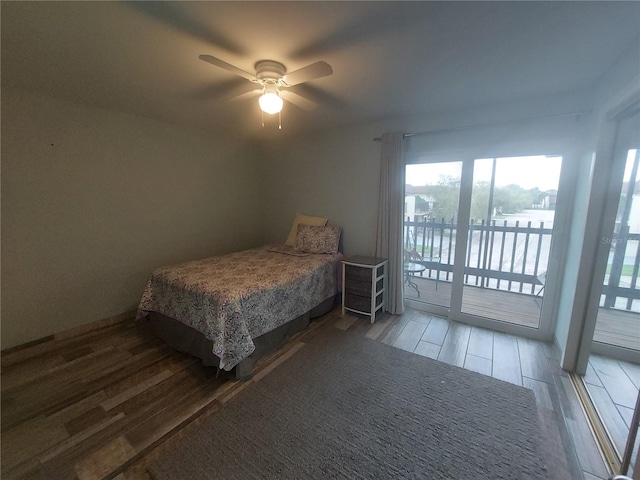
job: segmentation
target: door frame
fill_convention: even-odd
[[[610,235],[613,230],[623,178],[625,162],[615,158],[617,137],[620,122],[632,115],[640,106],[640,88],[634,93],[606,114],[598,140],[593,177],[603,179],[601,183],[593,182],[588,211],[592,219],[586,226],[585,237],[591,234],[597,243],[592,246],[593,255],[589,255],[589,251],[583,252],[579,271],[591,271],[591,280],[586,293],[587,300],[582,319],[574,315],[570,327],[570,334],[562,361],[562,368],[582,374],[586,372],[589,358],[594,348],[593,336],[595,332],[601,292],[609,254],[609,245],[601,239]],[[612,346],[598,345],[595,349],[600,353],[619,358],[637,361],[637,354]],[[571,341],[571,331],[575,332],[575,341]],[[610,193],[617,192],[616,196]]]
[[[557,286],[561,283],[561,263],[559,259],[563,257],[567,243],[566,229],[562,225],[567,225],[570,214],[569,201],[570,196],[563,193],[565,189],[570,189],[572,174],[566,154],[556,154],[562,157],[562,166],[558,188],[558,200],[554,222],[552,242],[549,257],[544,297],[538,328],[528,327],[462,312],[462,300],[466,252],[468,243],[474,164],[478,156],[466,156],[462,158],[447,158],[443,160],[430,159],[414,163],[448,163],[452,161],[462,162],[460,194],[458,199],[457,238],[455,250],[450,308],[405,299],[405,304],[409,307],[446,317],[451,320],[520,336],[547,341],[552,340],[555,326],[554,317],[559,299]],[[532,156],[536,154],[522,154],[511,157]],[[504,158],[510,155],[501,155],[495,158]],[[541,155],[551,154],[547,152]]]
[[[451,307],[451,299],[450,302],[450,306],[446,307],[441,305],[433,304],[422,302],[412,299],[405,299],[404,302],[407,307],[442,317],[449,318]],[[437,157],[426,155],[421,156],[422,161],[417,162],[405,163],[404,167],[406,172],[406,166],[410,164],[418,165],[423,164],[456,163],[461,163],[464,169],[464,160],[454,155],[448,155],[440,155]],[[456,273],[454,269],[453,274],[453,278],[455,279]],[[454,286],[452,281],[452,298]],[[462,195],[462,184],[460,190],[460,195]],[[456,245],[455,255],[458,254]],[[460,198],[458,198],[458,205],[460,205]]]
[[[449,319],[472,325],[530,338],[547,341],[551,339],[554,325],[552,315],[556,290],[554,286],[557,280],[558,270],[558,262],[551,261],[559,255],[560,243],[552,240],[547,271],[547,278],[538,328],[533,328],[466,313],[462,311],[462,299],[464,284],[464,274],[466,254],[469,238],[469,228],[475,157],[464,160],[462,173],[459,212],[457,230],[464,241],[456,242],[456,257],[463,260],[454,266],[454,284],[452,288],[451,308],[449,314]],[[559,228],[563,223],[562,212],[567,209],[557,208],[554,223],[552,238],[557,235]],[[562,157],[562,167],[558,189],[560,203],[560,195],[563,173],[565,169],[565,155],[557,154]],[[513,155],[514,158],[533,155]],[[507,158],[507,154],[495,158]]]

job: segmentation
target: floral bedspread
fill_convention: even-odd
[[[341,254],[331,254],[296,256],[270,251],[270,245],[258,248],[157,269],[153,273],[143,294],[136,317],[142,318],[152,311],[162,313],[196,329],[213,341],[213,353],[220,358],[220,367],[228,371],[253,352],[255,347],[252,339],[276,328],[308,311],[323,301],[336,294],[338,269]]]

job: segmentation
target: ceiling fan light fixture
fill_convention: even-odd
[[[288,73],[286,68],[282,63],[271,60],[260,60],[254,65],[255,75],[230,64],[225,61],[210,55],[199,55],[201,60],[228,71],[259,86],[261,88],[237,95],[242,98],[248,94],[262,93],[258,100],[264,127],[264,112],[271,115],[282,112],[283,100],[280,89],[282,89],[286,100],[306,110],[310,110],[317,105],[311,100],[302,95],[285,89],[310,81],[334,74],[332,67],[324,61],[318,61]]]
[[[279,113],[282,109],[283,105],[283,101],[277,92],[268,91],[259,97],[259,105],[262,111],[268,114],[274,114]]]

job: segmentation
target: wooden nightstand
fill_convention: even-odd
[[[343,267],[342,308],[342,315],[347,310],[371,317],[371,323],[375,322],[376,312],[383,308],[385,294],[387,259],[367,256],[353,256],[342,261]]]

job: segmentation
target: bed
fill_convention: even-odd
[[[254,363],[262,355],[278,347],[288,336],[306,327],[312,317],[322,315],[331,309],[340,288],[339,281],[341,254],[337,252],[337,246],[328,253],[315,253],[319,249],[287,245],[271,245],[161,268],[154,271],[147,284],[138,308],[137,319],[147,319],[158,335],[174,348],[200,358],[207,365],[214,365],[225,371],[235,370],[236,378],[245,378],[251,375]],[[301,232],[321,228],[300,226]]]

